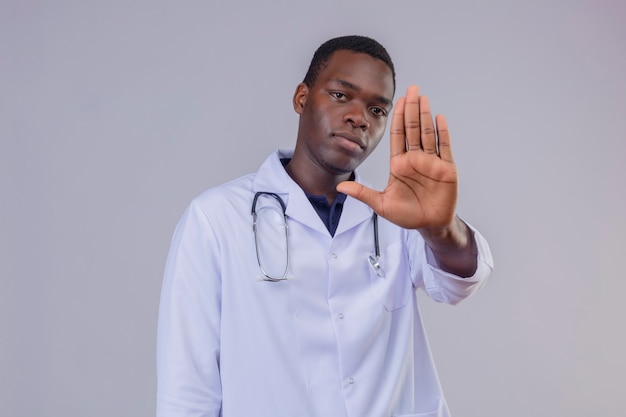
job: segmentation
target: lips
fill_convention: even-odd
[[[362,138],[359,137],[348,132],[335,132],[334,131],[333,136],[345,139],[358,145],[361,149],[365,149],[365,143]]]

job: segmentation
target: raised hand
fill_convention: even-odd
[[[411,86],[407,89],[406,97],[399,98],[393,113],[390,132],[390,173],[387,187],[381,192],[377,191],[352,181],[341,182],[336,189],[369,205],[376,213],[401,227],[415,229],[435,229],[446,228],[453,225],[458,191],[458,177],[451,150],[449,133],[445,118],[439,114],[436,118],[436,127],[433,121],[427,96],[419,96],[418,86]]]

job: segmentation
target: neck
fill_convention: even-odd
[[[351,173],[340,175],[332,174],[320,167],[302,164],[299,159],[294,157],[285,167],[288,174],[305,192],[315,195],[324,195],[330,205],[338,194],[336,187],[340,182],[348,180],[352,177]]]

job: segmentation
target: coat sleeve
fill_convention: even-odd
[[[436,301],[454,305],[469,297],[477,291],[484,285],[492,270],[494,264],[492,255],[488,244],[484,237],[474,228],[468,224],[473,233],[478,250],[477,269],[472,277],[460,277],[442,270],[438,266],[433,254],[417,231],[413,231],[409,238],[410,253],[418,255],[410,256],[412,270],[418,272],[412,274],[415,286],[422,288],[430,297]]]
[[[157,417],[210,417],[219,417],[221,408],[221,387],[219,370],[220,352],[220,323],[221,293],[219,247],[212,228],[205,214],[196,202],[192,202],[178,224],[173,237],[166,265],[160,301],[157,343]]]

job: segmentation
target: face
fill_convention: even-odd
[[[393,76],[389,67],[382,61],[365,54],[342,50],[333,53],[313,85],[309,88],[303,83],[298,86],[294,98],[294,108],[300,116],[298,136],[294,158],[306,158],[312,169],[321,169],[333,175],[344,175],[352,172],[367,158],[379,143],[391,112],[393,93]]]

